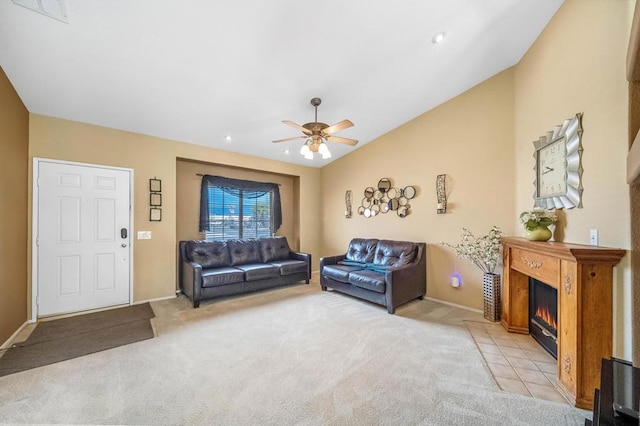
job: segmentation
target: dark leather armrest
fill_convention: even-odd
[[[201,298],[202,276],[202,267],[200,264],[193,262],[183,262],[183,291],[192,299],[194,307],[198,306]]]
[[[326,265],[334,265],[338,263],[340,261],[345,259],[346,255],[347,254],[343,254],[339,255],[323,257],[320,260],[320,271],[322,271],[323,267]]]
[[[308,253],[296,252],[290,252],[289,257],[291,258],[289,259],[304,261],[307,263],[307,284],[311,277],[311,265],[312,255]]]
[[[398,303],[417,297],[426,295],[426,245],[422,243],[419,250],[418,257],[413,263],[399,267],[391,269],[385,273],[387,307],[395,308]]]

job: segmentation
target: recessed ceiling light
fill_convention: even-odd
[[[444,32],[440,32],[436,34],[435,34],[432,39],[432,43],[437,44],[438,44],[442,43],[445,37],[446,33]]]
[[[233,139],[232,138],[231,135],[226,135],[225,138],[226,141],[229,142]]]
[[[291,152],[287,149],[283,152],[287,155],[291,154],[289,153]]]

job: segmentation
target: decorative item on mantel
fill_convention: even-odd
[[[520,214],[520,222],[524,225],[526,233],[525,237],[529,240],[534,241],[548,241],[552,235],[552,231],[548,229],[549,226],[557,223],[558,219],[555,209],[549,209],[535,208],[530,211],[525,211]]]
[[[458,258],[469,260],[481,269],[483,273],[484,317],[484,318],[495,323],[500,320],[500,298],[501,276],[494,273],[500,258],[500,253],[502,232],[499,227],[493,226],[487,235],[480,237],[475,237],[470,230],[464,228],[461,236],[462,242],[456,245],[452,245],[448,243],[440,243],[453,249]]]

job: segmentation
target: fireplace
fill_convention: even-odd
[[[613,268],[625,254],[626,250],[555,242],[540,242],[512,237],[503,237],[503,255],[502,324],[510,333],[531,334],[530,312],[530,276],[557,290],[557,302],[550,304],[557,315],[557,388],[570,403],[580,408],[593,409],[594,389],[600,387],[600,375],[601,359],[612,357],[613,303]]]
[[[557,290],[554,288],[532,277],[529,277],[529,331],[532,337],[548,352],[557,360],[557,331],[558,327],[557,304]]]

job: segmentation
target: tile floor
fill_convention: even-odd
[[[465,321],[468,328],[494,377],[497,383],[502,390],[536,398],[558,402],[568,403],[555,387],[557,376],[557,361],[543,349],[531,336],[509,333],[498,323],[489,323],[470,321]]]

